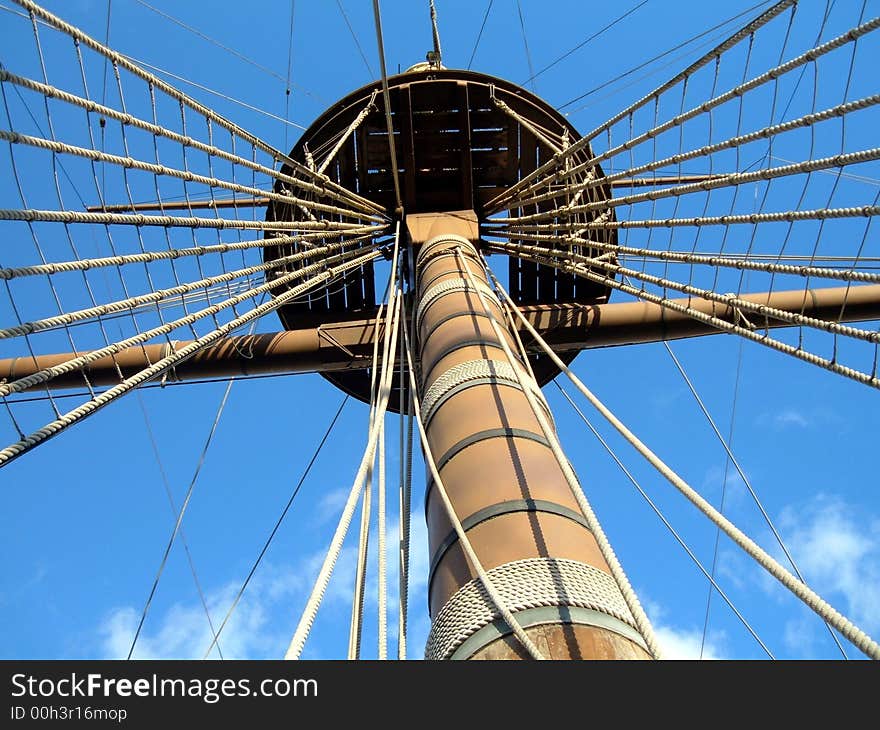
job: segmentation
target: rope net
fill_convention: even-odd
[[[10,22],[31,38],[26,52],[5,60],[0,72],[2,164],[13,181],[0,201],[0,223],[6,243],[0,267],[3,289],[0,305],[2,356],[28,358],[48,353],[71,353],[33,375],[0,384],[5,405],[0,463],[8,461],[146,380],[161,377],[187,357],[174,342],[193,341],[190,355],[289,301],[330,296],[347,272],[363,272],[375,256],[376,237],[384,231],[385,219],[372,203],[339,186],[328,174],[303,166],[126,58],[36,5],[25,1]],[[119,372],[120,385],[106,391],[89,382],[88,363],[133,347],[165,342],[168,356],[135,374]],[[50,389],[54,376],[79,371],[85,399],[78,405],[57,402]],[[277,221],[266,223],[258,206],[274,203]],[[34,399],[34,389],[42,389],[43,399]]]
[[[493,250],[558,268],[613,289],[615,301],[637,298],[694,318],[873,387],[880,387],[877,370],[879,333],[875,324],[844,325],[859,295],[880,282],[880,254],[873,220],[880,210],[880,151],[869,133],[880,121],[876,80],[866,60],[878,54],[880,19],[869,16],[866,2],[811,11],[791,0],[779,2],[724,40],[687,69],[585,135],[493,201],[483,231]],[[805,311],[812,300],[811,288],[846,287],[841,306],[832,315],[812,316]],[[693,306],[691,298],[736,308],[734,322],[722,322]],[[801,306],[787,312],[770,305],[773,292],[803,292]],[[756,298],[744,299],[749,292],[767,292]]]

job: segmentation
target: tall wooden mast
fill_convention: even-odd
[[[413,304],[421,380],[422,418],[432,453],[455,512],[484,569],[544,658],[558,659],[646,658],[650,656],[619,589],[522,389],[522,380],[552,417],[525,360],[509,362],[488,317],[493,317],[512,351],[518,346],[501,304],[482,271],[477,248],[477,216],[470,211],[441,214],[419,214],[408,217],[409,240],[417,248],[416,289]],[[522,645],[496,613],[463,549],[430,477],[425,496],[431,557],[428,589],[432,628],[425,656],[434,659],[529,658]]]

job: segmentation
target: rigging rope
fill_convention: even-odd
[[[649,496],[595,427],[587,418],[568,393],[554,379],[553,383],[607,452],[675,539],[710,583],[711,587],[716,590],[749,633],[771,659],[775,657],[745,618],[717,583],[714,577],[714,569],[711,575]]]
[[[538,77],[564,60],[580,49],[606,32],[648,3],[651,0],[642,0],[638,4],[632,7],[623,14],[618,17],[560,56],[519,84],[522,86]],[[560,109],[567,105],[561,105]]]
[[[524,327],[559,369],[566,374],[575,386],[619,433],[663,476],[753,559],[823,619],[835,628],[865,654],[873,659],[880,659],[880,645],[824,600],[809,587],[790,573],[771,556],[720,513],[683,479],[668,466],[613,414],[583,383],[557,355],[514,304],[498,281],[493,276],[493,281],[508,303],[513,308]]]
[[[380,256],[379,252],[374,252],[327,270],[280,294],[272,300],[249,311],[222,325],[141,371],[49,423],[37,431],[0,451],[0,466],[4,465],[53,436],[100,409],[116,398],[183,362],[204,347],[214,343],[236,329],[282,306],[289,300],[331,279],[335,275],[359,266]],[[57,367],[45,369],[39,372],[0,387],[5,395],[13,389],[20,390],[47,380],[55,375],[70,371],[94,359],[94,352],[100,352],[104,355],[112,355],[120,349],[118,343],[67,362]],[[296,273],[279,279],[251,291],[250,295],[243,295],[203,310],[184,319],[216,314],[222,308],[245,300],[295,277]],[[130,344],[137,344],[149,338],[142,333],[129,340]],[[171,329],[171,325],[162,325],[156,333],[160,334]]]
[[[391,108],[389,87],[386,66],[379,0],[373,0],[374,20],[380,65],[387,135],[397,211],[398,216],[402,216],[403,206],[401,195],[401,187],[399,179],[399,172]]]
[[[391,368],[385,368],[381,375],[375,422],[369,433],[366,447],[351,490],[325,558],[287,651],[284,659],[299,659],[338,558],[370,465],[375,455],[381,422],[384,417],[391,388]],[[396,344],[397,332],[399,320],[399,307],[392,314],[392,342]]]
[[[742,467],[731,449],[736,412],[737,397],[739,390],[743,340],[739,344],[730,426],[727,439],[723,436],[687,374],[668,342],[663,342],[664,347],[695,400],[700,410],[707,420],[713,432],[726,453],[725,466],[722,479],[722,491],[720,511],[723,515],[729,467],[732,464],[749,493],[776,541],[798,578],[805,583],[804,577]],[[716,529],[716,538],[713,552],[712,573],[714,575],[716,567],[720,530]],[[709,606],[708,601],[701,645],[701,657],[704,646],[709,616]],[[845,659],[846,655],[831,627],[825,624]],[[710,586],[709,600],[711,600],[711,592],[714,586]]]
[[[516,363],[516,359],[498,324],[492,316],[487,299],[490,295],[477,286],[476,280],[461,250],[458,246],[455,253],[473,289],[477,291],[480,303],[514,373],[534,415],[535,416],[584,518],[595,539],[600,552],[608,566],[613,580],[617,585],[650,654],[655,658],[660,658],[661,652],[649,620],[618,559],[568,460],[563,452],[556,433]],[[509,299],[483,259],[483,265],[496,287],[510,304]],[[513,338],[519,338],[519,329],[512,329]]]
[[[405,338],[400,338],[400,348],[398,357],[400,418],[399,453],[400,459],[399,496],[399,539],[398,552],[399,556],[398,623],[398,659],[404,661],[407,657],[408,601],[409,591],[410,534],[411,492],[413,429],[411,401],[415,394],[409,389],[404,373],[406,367],[405,352]],[[406,312],[406,295],[402,294],[401,299],[402,314],[404,326],[412,326],[411,321]],[[407,252],[411,254],[411,247]]]
[[[369,75],[371,79],[375,77],[375,75],[367,59],[346,13],[341,0],[336,0],[337,5],[359,53],[367,69]]]
[[[487,7],[482,20],[481,25],[468,62],[467,68],[469,71],[472,67],[476,52],[483,34],[494,0],[489,0]]]
[[[522,9],[520,0],[516,0],[517,10],[521,32],[527,63],[529,75],[529,78],[531,82],[532,91],[536,93],[536,85],[534,80],[536,75],[534,69],[528,43]]]
[[[456,513],[445,488],[428,441],[422,418],[421,409],[418,399],[412,348],[406,327],[403,332],[405,341],[410,388],[413,394],[412,401],[414,419],[420,436],[424,457],[432,478],[433,484],[441,498],[444,508],[470,565],[477,575],[491,602],[532,659],[543,660],[543,656],[513,614],[506,606],[504,601],[478,557]]]
[[[157,465],[172,515],[176,519],[178,511],[161,457],[160,451],[141,393],[136,391],[137,400],[144,419],[146,430]],[[180,532],[180,540],[183,547],[198,596],[206,617],[212,638],[217,648],[219,659],[224,659],[222,649],[217,638],[218,634],[213,622],[206,598],[197,574],[193,557],[185,531],[181,525]]]
[[[203,658],[207,659],[216,641],[231,618],[255,572],[270,546],[283,521],[306,480],[323,447],[329,438],[336,423],[350,397],[346,394],[343,398],[314,452],[271,531],[246,577],[234,598],[216,633],[215,638],[205,652]]]
[[[292,57],[294,28],[295,0],[291,0],[290,19],[290,24],[288,38],[288,49],[287,68],[285,84],[285,115],[284,138],[284,149],[288,149],[288,133],[290,105],[292,65],[293,55]]]
[[[166,546],[141,615],[126,658],[131,660],[143,626],[176,537],[181,530],[184,516],[191,499],[197,481],[226,404],[234,381],[230,379],[222,397],[209,432],[201,452],[181,506],[176,518],[175,524]],[[217,642],[217,634],[215,633],[213,642]]]
[[[376,400],[375,418],[370,424],[366,446],[349,494],[327,552],[285,655],[285,659],[299,659],[313,624],[340,553],[358,501],[366,479],[375,457],[377,445],[388,404],[393,376],[393,367],[390,357],[383,357]],[[394,352],[397,341],[400,318],[400,309],[395,282],[396,255],[393,260],[389,287],[390,291],[388,310],[391,314],[391,319],[387,353]],[[398,250],[399,222],[396,229],[394,251]]]

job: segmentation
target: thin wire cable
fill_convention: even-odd
[[[516,0],[517,10],[521,32],[527,63],[528,69],[530,76],[532,91],[536,92],[536,85],[534,80],[535,76],[531,55],[528,43],[523,14],[520,0]]]
[[[432,477],[434,486],[441,498],[448,517],[454,529],[465,554],[468,562],[476,573],[491,602],[532,659],[541,660],[545,658],[516,619],[513,613],[508,609],[478,557],[454,509],[437,468],[422,420],[420,405],[415,395],[417,386],[415,380],[412,347],[407,330],[404,329],[410,388],[414,395],[412,401],[415,422],[418,429],[423,449],[424,458]]]
[[[709,581],[711,585],[721,596],[749,633],[761,647],[770,659],[776,659],[774,655],[714,579],[714,575],[709,573],[686,543],[638,482],[611,447],[570,396],[554,378],[553,383],[594,435],[642,497],[698,568]],[[700,659],[704,658],[701,649]]]
[[[772,0],[764,0],[698,34],[694,35],[671,48],[633,67],[619,75],[566,102],[558,105],[557,109],[561,111],[565,108],[607,87],[645,67],[651,66],[661,59],[689,45],[695,41],[712,33],[728,25],[734,21],[768,4]],[[565,114],[566,116],[580,111],[582,107]]]
[[[398,214],[402,216],[403,208],[400,183],[393,123],[391,112],[390,96],[387,73],[381,20],[380,5],[379,0],[373,0],[374,19],[380,65],[385,112],[386,126],[396,203]]]
[[[735,424],[736,411],[738,400],[743,357],[744,341],[740,340],[738,344],[737,362],[735,372],[731,412],[727,442],[732,443]],[[714,586],[710,584],[708,591],[700,648],[699,659],[703,657],[710,618],[711,604]],[[727,492],[727,482],[731,458],[730,454],[727,454],[723,473],[721,497],[719,507],[719,511],[724,514]],[[721,530],[716,526],[714,539],[711,570],[711,575],[714,576],[717,568],[717,562],[719,551]],[[672,349],[667,348],[673,357]]]
[[[227,385],[215,415],[209,432],[202,449],[184,499],[178,512],[174,527],[168,540],[146,601],[126,658],[131,659],[157,589],[159,581],[163,572],[175,540],[182,527],[183,519],[191,499],[200,473],[227,402],[234,382],[230,380]],[[217,637],[215,633],[215,643]]]
[[[514,309],[525,328],[559,369],[567,375],[575,386],[621,435],[648,460],[650,464],[716,525],[720,526],[728,536],[762,567],[809,607],[832,625],[861,651],[871,658],[880,659],[880,646],[874,640],[788,571],[777,561],[721,514],[682,478],[667,465],[610,411],[586,386],[556,354],[550,346],[513,303],[499,282],[493,278],[499,290]]]
[[[288,142],[288,131],[290,111],[291,80],[292,70],[292,60],[294,25],[295,5],[295,0],[291,0],[290,21],[288,47],[287,69],[285,87],[285,115],[284,138],[284,150],[289,149]]]
[[[136,0],[134,1],[156,14],[175,24],[209,43],[234,56],[240,60],[285,84],[285,77],[271,69],[259,63],[240,52],[222,43],[211,37],[194,27],[187,24],[175,17],[157,8],[143,0]]]
[[[184,346],[65,414],[58,417],[23,439],[0,450],[0,466],[7,464],[70,427],[97,412],[111,402],[147,381],[160,375],[192,356],[201,349],[213,343],[251,321],[277,309],[295,297],[321,285],[351,269],[359,267],[381,255],[377,251],[347,262],[318,274],[278,295],[270,301],[256,307]],[[200,316],[216,314],[223,306],[231,306],[284,283],[286,277],[282,277],[246,294],[188,316],[193,321]],[[35,385],[60,373],[60,368],[49,368],[17,381],[16,389],[26,389],[31,378]],[[61,368],[76,369],[76,362],[83,363],[82,357],[66,362]],[[96,357],[95,353],[101,351],[93,351],[84,358]],[[165,325],[156,332],[165,335]],[[3,385],[4,394],[10,389],[10,385]],[[143,342],[150,337],[142,334]],[[131,344],[140,344],[140,339]]]
[[[270,546],[281,525],[312,469],[350,397],[347,393],[342,400],[290,496],[262,547],[257,557],[232,602],[216,632],[217,640],[231,618],[244,593]],[[203,658],[207,658],[214,646],[214,640],[205,652]]]
[[[732,464],[749,493],[776,541],[798,578],[803,582],[806,582],[798,566],[742,467],[734,454],[732,447],[741,374],[744,341],[740,339],[735,374],[733,397],[728,435],[725,439],[681,363],[669,344],[664,339],[663,344],[677,370],[682,377],[701,411],[724,450],[726,455],[723,475],[720,511],[723,515],[729,469]],[[716,529],[716,539],[713,554],[712,575],[715,571],[720,530]],[[845,659],[846,655],[836,636],[826,622],[826,624]],[[706,632],[705,624],[701,643],[701,659]],[[706,624],[708,623],[709,607],[707,601]]]
[[[336,0],[336,2],[344,21],[351,35],[359,54],[363,61],[371,78],[375,78],[375,75],[367,58],[360,44],[356,34],[350,22],[341,0]]]
[[[598,135],[605,131],[609,133],[609,147],[612,126],[646,104],[657,99],[659,95],[672,88],[708,63],[752,34],[763,25],[769,22],[786,8],[792,5],[797,0],[779,0],[781,1],[747,24],[677,75],[663,84],[652,92],[617,113],[612,117],[588,133],[568,148],[564,154],[567,156],[582,150]],[[533,181],[539,179],[552,169],[558,168],[559,160],[553,159],[537,168],[487,203],[486,207],[491,210],[496,203],[503,199],[507,199]]]
[[[471,68],[486,25],[494,0],[489,0],[486,10],[484,14],[480,28],[471,53],[467,68],[469,71]]]
[[[172,515],[176,518],[178,514],[178,510],[173,495],[167,474],[163,463],[159,446],[153,430],[146,406],[140,392],[136,392],[137,399],[144,421],[145,427],[154,457],[156,461]],[[225,658],[218,639],[218,635],[211,616],[206,597],[196,571],[194,559],[191,552],[185,530],[181,525],[180,534],[180,541],[185,553],[188,565],[204,612],[206,617],[211,635],[221,661]]]
[[[156,65],[123,53],[125,58],[144,67],[178,81],[182,82],[200,90],[254,112],[304,131],[308,129],[307,126],[285,119],[268,111],[199,82],[175,73]]]
[[[522,86],[538,77],[561,62],[583,47],[603,34],[648,3],[651,0],[642,0],[642,1],[594,33],[574,47],[563,54],[519,84]]]

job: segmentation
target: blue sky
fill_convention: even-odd
[[[178,504],[185,493],[226,386],[219,383],[150,389],[125,398],[0,471],[0,621],[0,658],[124,657],[174,521],[162,481],[163,471]],[[811,585],[870,633],[880,636],[880,507],[874,466],[880,422],[877,391],[747,342],[716,336],[671,344],[722,432],[728,432],[740,358],[732,448]],[[235,383],[199,475],[183,528],[213,619],[221,619],[343,396],[316,374]],[[252,60],[247,62],[162,18],[134,0],[112,1],[111,46],[133,57],[268,112],[268,116],[178,80],[178,87],[279,148],[293,145],[302,129],[283,122],[291,8],[280,2],[234,2],[153,4]],[[262,658],[283,656],[353,477],[366,435],[367,406],[350,402],[220,642],[227,656]],[[552,386],[546,389],[567,452],[669,655],[692,656],[699,650],[706,607],[707,583]],[[637,434],[716,505],[725,479],[725,455],[662,344],[584,352],[574,369]],[[752,5],[648,1],[624,21],[533,80],[535,92],[557,107]],[[289,120],[305,127],[330,103],[372,79],[334,2],[297,2],[295,8]],[[716,573],[719,582],[777,657],[840,657],[820,621],[722,537]],[[211,635],[179,540],[162,577],[134,656],[201,657]],[[537,72],[632,6],[521,1],[532,66]],[[582,404],[588,414],[705,565],[712,563],[715,529]],[[701,55],[698,42],[565,108],[581,133],[593,128]],[[472,67],[522,84],[530,75],[515,1],[494,0]],[[346,652],[355,542],[349,539],[304,656],[335,659]],[[422,60],[431,43],[426,2],[382,3],[388,68],[393,71]],[[437,2],[445,65],[467,66],[487,3]],[[410,656],[420,657],[429,626],[425,599],[426,535],[421,521],[422,467],[416,464]],[[716,594],[713,598],[705,655],[726,658],[759,658],[765,655]],[[29,22],[0,10],[0,62],[13,72],[39,79]],[[711,214],[757,209],[778,210],[796,205],[801,188],[784,184],[743,186],[736,201],[717,193],[706,205]],[[726,514],[762,545],[774,551],[770,533],[734,470],[728,470]],[[107,3],[73,0],[45,5],[96,38],[104,38]],[[745,57],[733,52],[713,75],[695,77],[685,101],[705,98],[743,80]],[[49,168],[15,150],[31,207],[56,207]],[[833,206],[869,205],[877,194],[877,164],[851,170],[875,181],[844,179],[833,192]],[[42,30],[50,80],[77,90],[72,49]],[[817,109],[840,102],[849,55],[819,63]],[[826,2],[803,0],[785,59],[812,45]],[[877,41],[860,44],[849,99],[876,92]],[[822,253],[853,254],[865,222],[842,221],[821,230]],[[370,3],[343,3],[373,72],[378,69]],[[747,79],[778,62],[787,16],[754,45]],[[34,261],[33,249],[21,224],[4,224],[3,267]],[[811,111],[814,79],[812,66],[801,82],[777,89],[789,118]],[[872,147],[877,118],[868,112],[846,123],[846,149]],[[860,1],[836,0],[822,39],[848,30],[863,9]],[[16,291],[28,316],[45,316],[55,304],[36,283]],[[772,165],[805,158],[810,139],[799,132],[779,142]],[[370,574],[363,656],[376,656],[375,566]],[[814,175],[803,206],[823,207],[832,193],[833,175]],[[679,249],[718,250],[720,231],[685,231]],[[52,261],[70,257],[61,231],[47,225],[37,231]],[[767,125],[772,97],[761,96],[744,110],[743,130]],[[835,121],[814,140],[814,157],[839,152],[841,130]],[[35,428],[52,417],[47,403],[14,405],[16,417]],[[794,229],[787,251],[809,252],[820,231],[810,223]],[[91,204],[96,196],[87,168],[64,160],[78,191]],[[13,128],[36,134],[27,112],[8,88]],[[672,206],[619,208],[621,219],[670,216]],[[736,113],[719,111],[713,118],[715,140],[736,133]],[[841,345],[840,357],[869,370],[873,349]],[[22,207],[9,174],[0,175],[0,208]],[[79,230],[76,243],[86,256],[105,246],[99,231]],[[666,246],[667,233],[632,230],[628,244]],[[91,93],[98,98],[104,66],[90,54],[85,55]],[[53,119],[83,139],[81,118],[53,105]],[[758,149],[715,161],[742,169],[764,153]],[[745,251],[751,228],[731,228],[728,250]],[[82,280],[59,290],[65,303],[83,305]],[[780,229],[759,232],[754,245],[778,250]],[[389,473],[397,472],[396,418],[390,420]],[[38,340],[48,351],[67,350],[65,336],[54,333]],[[876,227],[865,238],[864,256],[880,256]],[[0,412],[4,445],[17,438],[12,421]],[[2,340],[0,358],[23,354],[20,343]],[[707,130],[698,123],[689,128],[695,147],[706,143]],[[121,181],[110,178],[108,199],[124,202]],[[677,209],[679,215],[700,215],[703,197]],[[717,283],[719,292],[739,289],[739,273]],[[763,289],[767,279],[756,276],[741,283],[744,291]],[[807,339],[821,354],[830,353],[830,338]],[[4,292],[0,310],[4,323],[14,316]],[[659,110],[676,114],[682,101],[678,95]],[[260,332],[278,329],[272,315],[258,325]],[[179,231],[173,243],[191,246],[188,231]],[[69,182],[62,182],[65,199],[78,206]],[[146,104],[142,91],[127,100],[136,109]],[[91,284],[111,290],[119,284],[96,277]],[[27,97],[42,127],[46,112]],[[880,2],[870,1],[864,17],[876,15]],[[158,461],[148,436],[148,423],[158,446]],[[132,273],[132,289],[146,285]],[[651,123],[649,110],[635,124]],[[147,244],[163,245],[159,232]],[[148,186],[134,191],[149,200]]]

